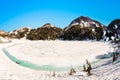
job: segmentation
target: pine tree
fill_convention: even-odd
[[[83,67],[83,71],[86,71],[86,68],[84,64]]]
[[[91,72],[92,68],[90,63],[86,58],[86,63],[87,67],[86,71],[88,74],[89,77],[91,75]]]
[[[70,71],[69,75],[74,75],[72,74],[77,72],[76,71],[72,68]]]
[[[54,71],[52,76],[56,76],[55,72]]]
[[[116,59],[115,53],[113,53],[113,58],[112,63],[114,63]]]

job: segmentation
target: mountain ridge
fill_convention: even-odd
[[[44,38],[40,38],[40,35],[44,35],[48,36],[50,34],[52,35],[48,37],[50,37],[54,35],[55,37],[55,34],[59,33],[60,34],[56,36],[58,37],[54,39],[71,40],[83,40],[90,39],[95,40],[93,39],[98,40],[102,40],[100,39],[108,40],[106,39],[110,40],[113,39],[110,37],[114,36],[113,37],[117,38],[119,37],[120,39],[120,34],[119,27],[120,29],[119,23],[120,25],[120,20],[116,20],[113,22],[112,22],[107,26],[106,26],[98,21],[90,18],[90,17],[85,16],[81,16],[77,18],[72,20],[68,26],[63,29],[53,25],[51,23],[47,23],[42,26],[35,29],[30,28],[26,27],[25,27],[18,29],[14,30],[10,32],[1,31],[1,33],[5,33],[0,35],[0,36],[12,38],[17,38],[19,39],[25,37],[27,39],[29,39],[30,36],[32,37],[36,36],[36,39],[34,40],[41,40]],[[46,40],[50,38],[47,37],[43,39],[45,39]],[[119,28],[115,29],[113,28],[117,27]],[[116,26],[113,24],[117,24],[117,26]],[[114,35],[117,34],[117,37]],[[30,35],[33,34],[36,34],[34,35]],[[52,40],[54,40],[53,38]],[[31,31],[31,34],[30,33]]]

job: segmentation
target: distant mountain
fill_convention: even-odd
[[[55,27],[55,26],[49,23],[44,24],[42,27],[47,28]]]
[[[105,26],[99,22],[88,17],[82,16],[81,16],[77,18],[72,21],[69,25],[69,26],[64,29],[64,33],[62,37],[64,38],[62,39],[69,40],[79,40],[94,39],[99,40],[103,38],[104,31],[106,30],[106,26]]]
[[[27,39],[32,40],[54,40],[59,39],[59,37],[62,33],[62,29],[55,26],[49,23],[44,24],[43,26],[36,29],[31,29],[31,30],[27,36]]]
[[[26,37],[26,35],[30,32],[31,28],[27,27],[22,28],[18,29],[17,29],[10,32],[8,32],[8,33],[11,38],[20,38],[18,39],[25,37]]]

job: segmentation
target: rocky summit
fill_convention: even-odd
[[[82,27],[94,27],[92,28],[99,27],[104,27],[106,26],[101,23],[88,17],[84,16],[81,16],[77,18],[72,21],[69,25],[69,27],[73,26],[78,25]]]

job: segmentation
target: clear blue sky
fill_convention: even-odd
[[[0,30],[10,31],[21,27],[27,26],[32,28],[36,28],[41,26],[44,24],[49,22],[50,23],[59,27],[63,28],[67,26],[72,20],[78,17],[83,15],[84,16],[88,16],[92,18],[93,19],[97,20],[106,25],[108,25],[113,19],[120,18],[120,0],[0,0]]]

